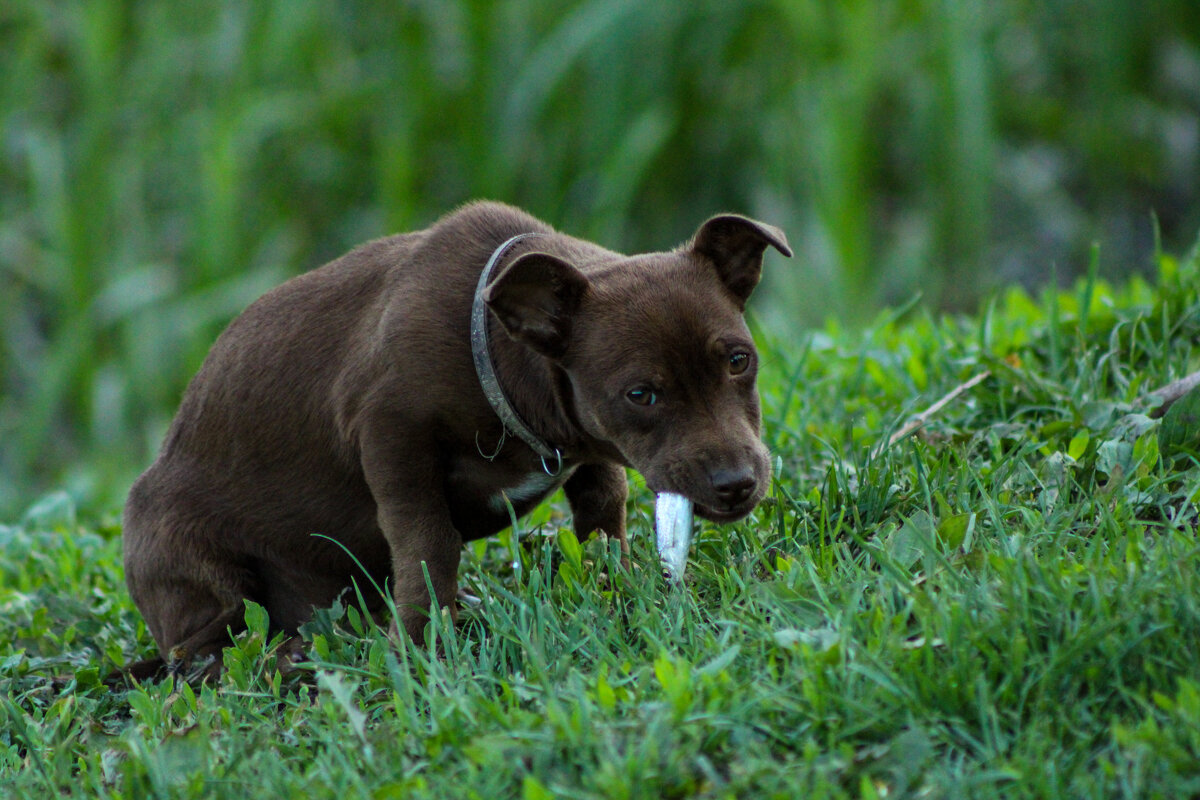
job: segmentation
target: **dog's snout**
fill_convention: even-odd
[[[732,505],[744,502],[752,495],[756,487],[757,483],[753,470],[747,466],[730,469],[716,469],[710,475],[710,480],[713,488],[722,501]]]

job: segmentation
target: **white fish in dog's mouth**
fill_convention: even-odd
[[[676,581],[682,581],[693,532],[694,509],[692,501],[683,495],[667,492],[656,495],[655,510],[656,544],[659,555],[670,578]]]

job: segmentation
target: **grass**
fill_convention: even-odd
[[[1200,368],[1200,256],[1158,256],[1155,278],[1111,285],[1093,273],[1066,292],[998,292],[975,317],[933,316],[917,305],[885,312],[861,332],[828,325],[795,345],[763,335],[765,432],[779,465],[771,497],[744,523],[701,527],[684,588],[671,588],[657,574],[650,531],[651,499],[635,478],[630,504],[634,573],[623,573],[611,543],[575,541],[560,501],[540,508],[513,533],[467,547],[462,579],[483,601],[456,628],[433,624],[426,642],[393,644],[350,603],[320,613],[308,628],[312,665],[285,677],[276,672],[261,608],[247,608],[250,630],[226,651],[221,683],[195,688],[171,680],[111,694],[98,683],[104,672],[153,650],[146,631],[123,590],[117,528],[79,515],[65,494],[49,495],[0,534],[0,785],[13,797],[579,797],[1184,797],[1200,793],[1200,467],[1195,429],[1165,436],[1142,398],[1148,391]],[[880,447],[905,419],[983,369],[991,376],[937,413],[918,436]]]
[[[1186,247],[1199,227],[1200,16],[1193,0],[1050,1],[764,0],[640,3],[624,0],[364,3],[318,0],[196,1],[183,10],[163,2],[5,0],[0,10],[0,318],[0,513],[9,519],[44,491],[63,487],[90,513],[118,507],[132,478],[150,461],[184,388],[219,329],[264,289],[378,235],[420,227],[463,201],[486,196],[519,204],[567,231],[628,252],[674,246],[711,213],[740,210],[783,227],[798,254],[795,265],[771,270],[756,301],[765,326],[779,333],[822,322],[829,313],[858,326],[920,289],[933,307],[973,308],[980,293],[1010,281],[1041,285],[1052,263],[1068,276],[1102,237],[1113,268],[1149,268],[1155,213],[1169,249]]]

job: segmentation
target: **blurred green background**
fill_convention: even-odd
[[[760,325],[789,335],[834,314],[850,325],[920,292],[930,307],[970,310],[992,286],[1066,279],[1086,267],[1092,242],[1101,242],[1101,272],[1112,275],[1148,265],[1160,230],[1164,250],[1185,250],[1200,225],[1200,5],[1196,0],[793,0],[734,2],[411,0],[407,2],[5,0],[0,9],[0,511],[13,514],[49,487],[65,487],[90,509],[115,510],[129,482],[150,461],[185,385],[223,324],[266,288],[375,236],[420,227],[469,198],[490,197],[521,205],[565,231],[628,251],[673,247],[711,213],[733,209],[784,227],[798,258],[771,260],[754,309]]]

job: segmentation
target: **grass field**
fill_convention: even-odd
[[[630,509],[635,570],[623,573],[611,545],[572,537],[561,501],[542,507],[512,534],[468,547],[462,578],[484,602],[455,629],[431,626],[427,643],[394,645],[348,605],[319,613],[310,628],[312,666],[283,678],[275,669],[261,609],[248,608],[249,632],[227,651],[222,682],[197,688],[169,681],[112,694],[99,684],[107,670],[150,653],[153,645],[122,587],[119,530],[111,521],[79,518],[65,495],[49,495],[0,535],[0,795],[19,797],[378,797],[512,798],[773,797],[1185,797],[1200,794],[1200,556],[1196,397],[1186,396],[1163,421],[1152,419],[1147,392],[1200,368],[1200,255],[1180,260],[1160,254],[1155,279],[1111,286],[1094,277],[1035,299],[1015,289],[998,294],[976,316],[935,318],[918,308],[892,310],[858,333],[827,326],[798,342],[763,341],[766,436],[777,459],[777,479],[769,499],[744,523],[701,527],[684,588],[671,588],[657,575],[650,528],[651,499],[635,477]],[[988,376],[932,414],[921,433],[887,444],[902,422],[984,371]]]

